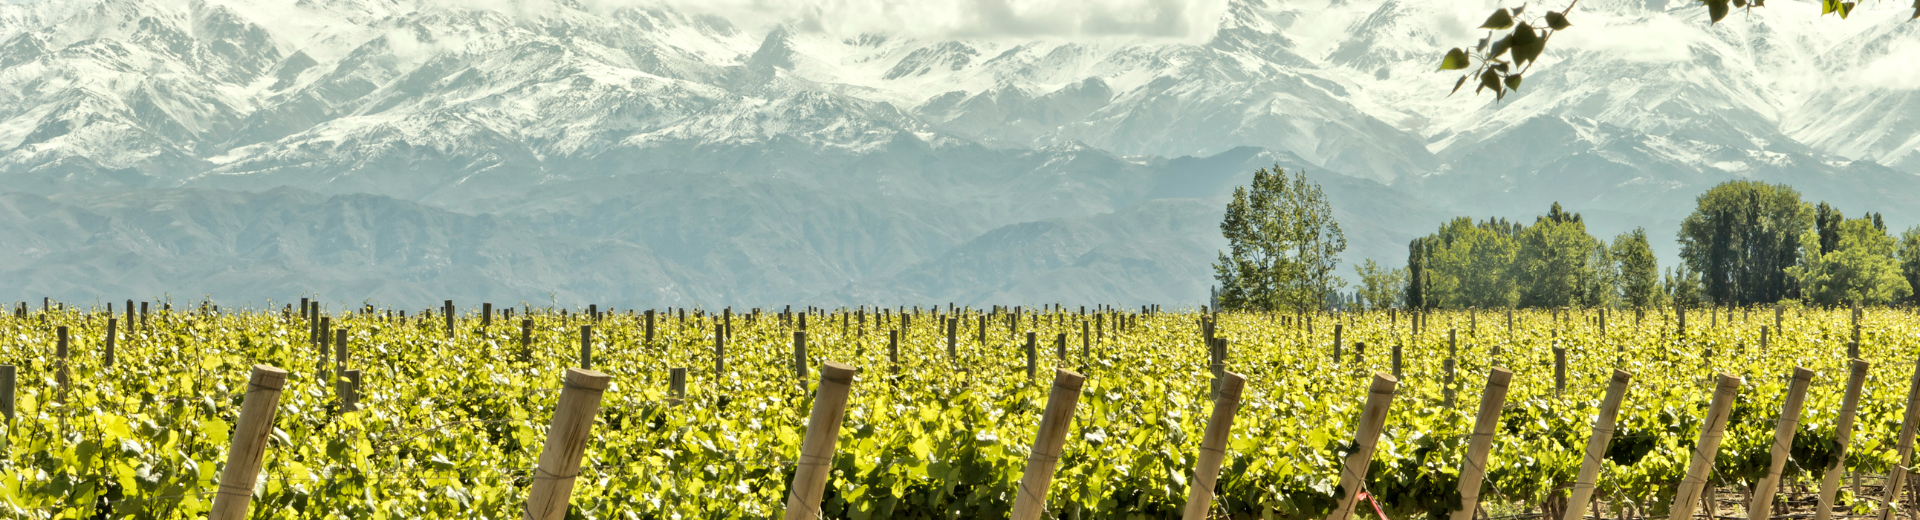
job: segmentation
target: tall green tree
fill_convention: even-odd
[[[1401,306],[1404,296],[1404,289],[1409,271],[1405,268],[1389,269],[1381,266],[1371,259],[1366,259],[1363,264],[1356,265],[1355,269],[1360,277],[1361,286],[1357,295],[1362,306],[1368,310],[1382,310]]]
[[[1429,244],[1433,244],[1426,268],[1428,275],[1427,294],[1434,307],[1455,308],[1500,308],[1514,306],[1516,295],[1511,268],[1517,247],[1515,238],[1520,228],[1501,219],[1490,219],[1476,224],[1469,217],[1459,217],[1443,225],[1436,233],[1427,239]]]
[[[1870,215],[1860,219],[1845,220],[1835,227],[1837,245],[1831,252],[1822,252],[1820,231],[1810,231],[1802,234],[1801,245],[1805,253],[1800,264],[1787,269],[1787,273],[1803,288],[1804,295],[1810,303],[1822,305],[1861,304],[1878,305],[1907,299],[1913,293],[1912,286],[1903,274],[1900,262],[1895,259],[1896,243],[1885,231],[1875,226]]]
[[[1514,268],[1520,291],[1519,305],[1530,307],[1550,307],[1583,305],[1594,300],[1586,291],[1595,285],[1596,271],[1590,260],[1597,241],[1587,233],[1581,218],[1577,213],[1566,213],[1556,201],[1548,214],[1539,218],[1521,234]]]
[[[1657,258],[1651,249],[1644,227],[1621,234],[1614,239],[1611,245],[1612,256],[1618,267],[1618,291],[1622,304],[1634,308],[1650,308],[1658,305],[1664,300],[1660,285],[1660,275]]]
[[[1326,296],[1344,283],[1333,273],[1347,242],[1319,185],[1297,172],[1289,173],[1277,167],[1256,170],[1251,186],[1236,187],[1220,228],[1231,250],[1221,252],[1215,265],[1216,277],[1220,284],[1219,305],[1225,309],[1244,310],[1316,309],[1328,304]]]
[[[1818,250],[1820,254],[1830,253],[1837,249],[1839,244],[1839,227],[1845,219],[1840,211],[1823,200],[1815,208],[1814,224],[1818,235]]]
[[[1903,277],[1907,280],[1914,293],[1910,300],[1916,303],[1920,303],[1920,227],[1915,227],[1907,230],[1900,237],[1897,253],[1899,259]],[[1883,221],[1878,225],[1884,228]]]
[[[1409,245],[1408,274],[1405,286],[1404,297],[1404,303],[1410,309],[1421,309],[1428,308],[1430,304],[1427,292],[1428,268],[1428,259],[1430,255],[1429,238],[1422,237],[1412,240]]]
[[[1703,290],[1697,274],[1690,270],[1687,265],[1683,264],[1668,270],[1662,284],[1662,291],[1665,295],[1665,299],[1670,302],[1673,306],[1691,308],[1704,304]]]
[[[1814,210],[1802,201],[1798,192],[1787,186],[1751,181],[1730,181],[1716,186],[1697,198],[1697,209],[1682,222],[1679,237],[1682,258],[1691,272],[1699,275],[1706,302],[1721,304],[1751,304],[1775,302],[1790,295],[1791,287],[1785,269],[1798,263],[1801,246],[1800,234],[1813,226]]]

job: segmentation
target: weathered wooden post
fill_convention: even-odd
[[[950,360],[957,360],[957,337],[958,318],[949,318],[945,320],[946,330],[946,339],[949,357]]]
[[[1700,434],[1686,474],[1678,487],[1670,513],[1669,520],[1689,520],[1695,511],[1710,476],[1711,469],[1724,436],[1724,430],[1741,383],[1740,378],[1722,372],[1719,377],[1707,416],[1703,418]]]
[[[1797,427],[1801,409],[1813,372],[1803,367],[1796,367],[1793,372],[1791,382],[1778,419],[1768,472],[1755,490],[1749,509],[1749,520],[1768,520],[1772,503],[1788,458]]]
[[[1857,411],[1864,381],[1871,365],[1857,358],[1850,361],[1850,372],[1835,430],[1836,451],[1834,461],[1824,472],[1817,507],[1814,513],[1814,520],[1830,520],[1833,506],[1842,477],[1845,472],[1845,463],[1850,445],[1855,415]]]
[[[56,402],[65,403],[70,383],[69,372],[69,328],[63,325],[56,328],[57,339],[56,352],[56,361],[58,368],[56,375],[57,384],[60,388],[56,396]]]
[[[208,516],[209,520],[240,520],[246,518],[273,424],[279,398],[287,376],[287,371],[265,365],[254,365],[241,406],[240,416],[230,439],[226,465],[222,470],[212,509]]]
[[[1594,491],[1598,476],[1615,430],[1617,413],[1631,379],[1631,374],[1626,371],[1615,369],[1593,426],[1593,430],[1586,447],[1582,465],[1576,478],[1563,520],[1581,520]]]
[[[784,516],[785,520],[816,520],[825,518],[819,508],[830,475],[838,434],[843,420],[852,382],[856,371],[852,367],[827,360],[821,367],[821,377],[802,446],[796,474],[790,486]]]
[[[1917,359],[1916,368],[1911,380],[1906,402],[1906,409],[1896,443],[1896,459],[1887,476],[1884,499],[1888,504],[1880,510],[1880,520],[1890,520],[1902,494],[1906,489],[1907,468],[1912,464],[1912,455],[1914,439],[1916,431],[1916,421],[1920,421],[1920,359]]]
[[[103,354],[103,368],[110,368],[115,364],[116,354],[117,322],[115,318],[109,317],[107,321],[107,328],[105,338],[105,348]]]
[[[1499,417],[1505,401],[1512,375],[1512,371],[1499,367],[1490,369],[1487,382],[1478,411],[1467,454],[1460,471],[1458,491],[1460,495],[1462,508],[1450,514],[1450,520],[1472,520],[1475,516],[1480,491],[1486,472],[1486,465],[1494,436],[1499,424]]]
[[[686,390],[686,377],[687,369],[683,367],[675,367],[669,369],[669,401],[674,404],[678,404],[684,401]]]
[[[334,370],[339,371],[342,373],[347,370],[349,358],[347,341],[348,337],[348,330],[343,328],[334,331]]]
[[[579,357],[579,366],[583,369],[592,369],[592,325],[580,325],[580,332]]]
[[[1562,347],[1553,347],[1556,396],[1564,394],[1566,387],[1566,349]]]
[[[1073,371],[1056,368],[1056,376],[1033,443],[1011,512],[1010,520],[1038,520],[1046,510],[1046,498],[1054,470],[1058,462],[1085,377]]]
[[[1231,431],[1233,417],[1237,410],[1245,381],[1244,377],[1238,374],[1222,371],[1216,389],[1213,410],[1202,437],[1193,477],[1190,481],[1188,499],[1183,511],[1183,520],[1206,520],[1214,495],[1214,490]]]
[[[340,377],[335,383],[337,396],[340,403],[340,412],[345,413],[360,409],[357,404],[361,391],[362,371],[358,369],[341,370]]]
[[[714,373],[716,378],[725,373],[726,361],[726,332],[724,325],[716,324],[714,334]]]
[[[888,330],[888,357],[891,371],[895,373],[899,372],[898,349],[899,330]]]
[[[579,474],[580,462],[588,443],[594,418],[599,409],[603,393],[609,386],[611,377],[606,374],[582,368],[568,368],[565,373],[563,386],[531,484],[524,520],[560,520],[565,517],[575,480]]]
[[[16,377],[17,369],[15,365],[0,365],[0,414],[4,415],[9,433],[14,418],[16,406],[15,401]]]
[[[448,337],[453,337],[455,333],[455,308],[452,300],[444,300],[443,309],[443,313],[445,317],[446,330]]]
[[[1325,520],[1346,520],[1352,516],[1356,498],[1367,474],[1379,436],[1383,430],[1390,406],[1396,391],[1398,379],[1386,374],[1376,373],[1369,388],[1369,394],[1360,417],[1358,421],[1354,449],[1345,460],[1338,490],[1339,495],[1336,508]]]
[[[1025,338],[1026,368],[1027,377],[1028,381],[1033,381],[1036,375],[1037,361],[1037,350],[1035,342],[1035,332],[1028,331]]]
[[[792,363],[796,376],[797,386],[803,394],[807,391],[806,380],[808,376],[806,335],[806,331],[803,329],[793,332],[793,358]]]
[[[654,342],[656,326],[656,313],[654,309],[648,309],[645,313],[645,325],[644,340],[646,344],[650,345]]]
[[[521,346],[521,353],[520,357],[525,361],[530,361],[532,358],[532,349],[531,345],[532,341],[532,332],[534,321],[530,318],[526,318],[521,321],[521,336],[520,340]]]

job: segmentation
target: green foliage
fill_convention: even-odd
[[[1410,306],[1455,309],[1479,308],[1587,306],[1611,306],[1618,300],[1620,279],[1605,243],[1587,234],[1579,214],[1566,212],[1555,202],[1547,214],[1536,219],[1533,225],[1524,227],[1496,218],[1477,223],[1463,216],[1443,225],[1435,234],[1415,240],[1409,247],[1409,280],[1405,293]]]
[[[1477,62],[1480,66],[1473,71],[1462,75],[1456,82],[1452,92],[1456,92],[1470,79],[1477,79],[1476,93],[1492,90],[1498,99],[1504,99],[1505,93],[1519,90],[1524,75],[1543,53],[1548,42],[1553,34],[1572,26],[1566,15],[1578,4],[1576,0],[1563,10],[1547,12],[1544,17],[1535,19],[1525,17],[1525,5],[1514,8],[1500,8],[1493,12],[1479,28],[1490,31],[1472,49],[1454,48],[1448,51],[1442,60],[1439,71],[1464,70],[1472,67]]]
[[[1615,237],[1611,247],[1611,255],[1617,266],[1621,303],[1632,308],[1644,309],[1660,305],[1664,302],[1665,293],[1660,288],[1660,275],[1657,259],[1652,250],[1643,227]]]
[[[1215,265],[1216,278],[1222,286],[1218,301],[1223,308],[1237,310],[1318,309],[1326,304],[1325,296],[1343,284],[1334,273],[1339,254],[1347,247],[1345,238],[1320,187],[1299,172],[1289,173],[1277,167],[1257,170],[1251,187],[1237,187],[1220,227],[1229,244],[1230,252],[1221,252]]]
[[[1362,264],[1355,267],[1361,281],[1360,296],[1364,310],[1381,310],[1400,307],[1403,300],[1402,289],[1406,286],[1408,275],[1406,268],[1392,269],[1383,268],[1371,259],[1366,259]]]
[[[1597,276],[1596,266],[1590,264],[1591,252],[1597,245],[1597,241],[1587,233],[1579,215],[1565,213],[1556,202],[1547,216],[1538,219],[1521,234],[1514,269],[1520,292],[1520,305],[1530,307],[1579,306],[1596,299],[1585,290],[1596,285],[1592,279]]]
[[[1920,289],[1920,227],[1907,229],[1900,238],[1897,252],[1902,274],[1909,284],[1910,288]],[[1920,302],[1920,290],[1915,290],[1914,301]]]
[[[1428,256],[1431,306],[1446,308],[1511,308],[1516,301],[1515,279],[1510,274],[1518,244],[1515,238],[1521,228],[1502,220],[1492,219],[1476,224],[1469,218],[1459,217],[1443,225],[1430,241],[1434,246]]]
[[[1693,272],[1687,265],[1683,264],[1669,269],[1662,284],[1662,290],[1666,300],[1676,307],[1690,308],[1702,306],[1707,302],[1697,273]]]
[[[19,367],[18,414],[0,443],[0,517],[28,519],[205,519],[252,363],[289,369],[250,519],[519,519],[566,366],[573,364],[580,318],[535,311],[534,346],[521,357],[518,322],[461,316],[450,338],[438,317],[386,320],[366,314],[334,316],[333,323],[350,331],[351,365],[365,373],[361,411],[338,411],[304,319],[249,312],[212,315],[159,312],[147,326],[121,330],[119,364],[107,368],[99,359],[105,316],[75,311],[0,318],[0,357]],[[1601,500],[1660,505],[1683,474],[1710,389],[1701,379],[1718,371],[1746,376],[1714,474],[1750,478],[1768,454],[1788,367],[1804,365],[1825,381],[1844,379],[1846,359],[1835,354],[1850,325],[1846,311],[1792,313],[1767,350],[1752,348],[1771,317],[1725,318],[1720,327],[1674,337],[1657,311],[1642,325],[1618,320],[1603,334],[1586,319],[1556,319],[1540,311],[1517,311],[1513,333],[1487,323],[1459,328],[1457,353],[1449,354],[1445,326],[1412,331],[1381,313],[1336,316],[1310,312],[1289,325],[1266,313],[1220,313],[1216,333],[1233,345],[1226,368],[1250,378],[1226,450],[1215,510],[1225,518],[1320,519],[1333,508],[1341,467],[1371,374],[1389,369],[1390,356],[1326,356],[1333,323],[1343,323],[1349,342],[1405,348],[1405,372],[1366,482],[1393,519],[1431,519],[1458,507],[1457,478],[1474,418],[1463,408],[1491,366],[1509,367],[1515,376],[1493,445],[1483,499],[1502,509],[1532,508],[1558,500],[1577,471],[1591,415],[1614,367],[1635,373],[1597,491]],[[595,322],[596,367],[613,375],[587,445],[568,518],[779,518],[814,396],[793,383],[789,322],[735,310],[725,373],[711,370],[716,315],[695,312],[661,321],[654,341],[643,340],[643,319],[618,312]],[[853,318],[843,311],[811,313],[807,364],[832,359],[864,369],[855,378],[822,506],[823,517],[859,519],[1004,518],[1015,494],[1049,385],[1026,380],[1022,338],[992,315],[987,342],[965,341],[948,358],[943,319]],[[1061,359],[1041,357],[1041,368],[1070,368],[1088,375],[1049,493],[1049,516],[1072,512],[1086,520],[1175,517],[1183,504],[1210,408],[1208,360],[1191,314],[1108,314],[1099,319],[1109,326]],[[1867,381],[1845,470],[1879,473],[1892,466],[1912,352],[1904,342],[1920,325],[1910,313],[1875,309],[1865,315],[1862,354],[1877,370]],[[1830,458],[1840,389],[1824,383],[1809,393],[1786,474],[1791,485],[1814,483]],[[1084,315],[1026,313],[1019,322],[1043,338],[1065,333],[1076,346]],[[668,400],[666,367],[690,367],[684,400]],[[53,326],[75,330],[70,359],[53,356]],[[1552,386],[1554,348],[1568,352],[1567,391]],[[974,339],[981,314],[963,309],[959,337]],[[888,368],[887,331],[900,330],[898,370]],[[1463,313],[1440,311],[1432,323],[1472,323]],[[62,388],[53,376],[64,363],[77,383]],[[1447,363],[1462,377],[1448,385]]]
[[[1791,187],[1754,181],[1729,181],[1716,186],[1698,197],[1696,210],[1682,221],[1679,237],[1682,259],[1690,272],[1699,274],[1706,304],[1741,305],[1772,303],[1789,296],[1791,287],[1785,269],[1798,263],[1800,252],[1799,234],[1813,225],[1814,210],[1801,201],[1799,193]]]
[[[1831,252],[1819,252],[1822,238],[1817,232],[1802,233],[1801,248],[1806,251],[1801,264],[1788,268],[1787,272],[1803,289],[1804,296],[1812,303],[1822,305],[1864,304],[1877,305],[1907,299],[1913,294],[1912,287],[1902,272],[1902,266],[1895,258],[1895,240],[1874,225],[1871,218],[1845,220],[1837,226],[1838,245]]]

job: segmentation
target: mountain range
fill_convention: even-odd
[[[1646,226],[1666,263],[1676,255],[1671,235],[1703,189],[1732,178],[1784,182],[1850,213],[1880,211],[1896,227],[1920,223],[1920,30],[1891,6],[1863,6],[1848,20],[1819,16],[1817,4],[1787,0],[1709,26],[1704,7],[1675,0],[1583,1],[1522,89],[1503,98],[1447,92],[1456,76],[1432,72],[1440,53],[1483,36],[1470,30],[1494,3],[1229,0],[1211,31],[1190,37],[838,33],[796,22],[754,25],[686,6],[535,0],[471,4],[421,0],[69,0],[0,4],[0,297],[88,302],[169,296],[255,304],[314,295],[327,301],[420,307],[444,300],[629,307],[908,304],[1201,304],[1207,293],[1225,197],[1263,166],[1305,171],[1324,188],[1351,243],[1345,257],[1401,265],[1407,241],[1458,215],[1528,219],[1555,201],[1584,214],[1597,237]]]

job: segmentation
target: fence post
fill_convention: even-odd
[[[1232,427],[1233,417],[1237,410],[1245,381],[1245,377],[1235,373],[1222,371],[1214,400],[1214,407],[1203,435],[1193,477],[1189,482],[1190,486],[1182,520],[1205,520],[1214,497],[1214,490],[1220,467],[1225,457],[1225,451]]]
[[[1915,372],[1911,380],[1906,402],[1906,410],[1897,439],[1896,459],[1889,471],[1885,488],[1887,506],[1882,508],[1880,515],[1881,520],[1891,520],[1892,512],[1905,488],[1906,469],[1911,463],[1916,425],[1916,421],[1920,421],[1920,382],[1920,363],[1917,363]]]
[[[1553,347],[1556,396],[1564,394],[1566,387],[1566,349],[1563,347]]]
[[[221,473],[209,520],[240,520],[246,517],[272,429],[278,401],[288,373],[283,370],[265,365],[253,365],[246,393],[241,404],[241,413],[231,437],[226,464]]]
[[[949,359],[957,360],[957,338],[956,338],[958,323],[958,318],[950,318],[945,319],[946,333],[946,341],[948,349]]]
[[[1036,376],[1037,356],[1037,348],[1035,344],[1035,333],[1030,331],[1026,333],[1025,351],[1027,363],[1026,366],[1027,379],[1032,382]]]
[[[0,414],[4,414],[10,437],[10,428],[15,415],[16,365],[0,365]]]
[[[1461,498],[1461,509],[1450,514],[1450,520],[1470,520],[1474,518],[1480,491],[1484,480],[1488,457],[1513,373],[1505,368],[1493,367],[1489,372],[1486,386],[1481,400],[1467,454],[1460,471],[1458,490]]]
[[[716,324],[714,333],[715,337],[714,348],[714,371],[716,378],[725,372],[726,344],[726,331],[724,325]]]
[[[532,358],[532,349],[531,345],[532,339],[532,330],[534,322],[532,318],[524,318],[521,323],[521,359],[529,362]]]
[[[888,330],[888,358],[892,373],[898,373],[899,369],[898,352],[898,348],[899,330]]]
[[[592,325],[580,325],[579,363],[581,369],[592,369]]]
[[[109,317],[107,321],[107,326],[105,346],[103,357],[103,368],[110,368],[115,364],[116,352],[117,321],[115,318]]]
[[[65,403],[70,380],[68,363],[69,353],[69,328],[63,325],[56,328],[57,337],[56,358],[58,369],[56,376],[59,390],[56,396],[56,402]]]
[[[1796,433],[1801,409],[1813,372],[1803,367],[1795,367],[1787,394],[1778,419],[1768,472],[1755,491],[1749,510],[1749,520],[1768,520],[1773,500]]]
[[[487,302],[482,304],[482,314],[481,321],[482,329],[484,330],[490,327],[493,314],[492,304]]]
[[[453,337],[455,333],[455,308],[452,300],[444,300],[443,313],[445,317],[446,330],[448,337]]]
[[[826,360],[821,367],[820,381],[808,422],[795,476],[789,488],[784,517],[787,520],[814,520],[825,518],[819,508],[831,471],[831,465],[835,452],[837,439],[843,420],[852,382],[856,371],[850,366]]]
[[[360,409],[357,405],[361,387],[362,371],[358,369],[351,370],[341,370],[340,377],[335,384],[337,397],[340,403],[340,414]]]
[[[686,375],[687,369],[682,367],[670,368],[669,381],[669,401],[674,404],[678,404],[684,401],[686,388]]]
[[[1814,513],[1814,520],[1830,520],[1833,506],[1844,470],[1847,453],[1864,380],[1870,368],[1870,364],[1857,358],[1850,361],[1850,372],[1835,430],[1837,448],[1834,462],[1824,471],[1819,497],[1818,505]]]
[[[1337,362],[1343,347],[1343,325],[1336,323],[1334,329],[1333,349],[1335,361]]]
[[[1740,378],[1723,373],[1718,376],[1718,382],[1707,415],[1703,420],[1699,438],[1685,477],[1681,482],[1671,507],[1669,520],[1689,520],[1693,514],[1709,478],[1711,469],[1724,436],[1724,429],[1741,383]]]
[[[1631,379],[1631,373],[1616,368],[1613,374],[1593,426],[1593,430],[1586,447],[1582,465],[1572,490],[1563,520],[1581,520],[1591,497],[1606,453],[1616,429],[1616,416]]]
[[[1357,494],[1362,486],[1379,437],[1383,430],[1390,406],[1396,392],[1398,379],[1386,374],[1376,373],[1369,387],[1369,394],[1358,422],[1355,440],[1355,450],[1345,459],[1338,489],[1339,496],[1336,508],[1325,520],[1346,520],[1352,515]]]
[[[347,341],[348,337],[348,330],[343,328],[334,330],[334,370],[338,373],[343,374],[347,370],[349,358]]]
[[[645,314],[645,331],[644,340],[646,344],[650,345],[653,343],[655,335],[655,327],[656,313],[654,309],[648,309]]]
[[[806,333],[803,329],[793,332],[793,366],[796,376],[797,385],[801,392],[805,393],[807,389],[806,380],[808,375],[806,347]]]
[[[574,482],[579,473],[580,461],[586,448],[595,416],[599,410],[601,398],[611,379],[609,375],[587,369],[569,368],[565,373],[563,386],[531,484],[524,518],[528,520],[560,520],[565,517]]]
[[[1086,376],[1064,369],[1056,369],[1056,376],[1033,443],[1011,512],[1010,520],[1038,520],[1046,510],[1046,498],[1055,467],[1061,454],[1075,408]]]

